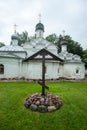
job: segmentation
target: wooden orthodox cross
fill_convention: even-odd
[[[45,51],[44,50],[41,54],[42,58],[42,82],[38,81],[38,82],[42,87],[42,95],[45,96],[45,89],[49,89],[49,87],[45,85],[45,56],[47,55]]]
[[[46,55],[44,51],[42,54],[42,95],[45,95],[45,55]]]
[[[38,83],[41,85],[42,89],[42,95],[45,96],[45,89],[49,89],[49,87],[45,85],[45,70],[46,72],[45,61],[48,60],[57,60],[61,61],[62,64],[63,60],[50,52],[44,49],[41,50],[37,52],[31,56],[25,59],[24,62],[26,62],[30,60],[38,60],[38,56],[37,58],[38,55],[43,57],[40,59],[39,57],[39,60],[42,60],[42,83],[39,79]],[[47,58],[45,57],[48,55],[52,56],[51,57],[50,59],[49,57]]]

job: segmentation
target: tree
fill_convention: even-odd
[[[47,41],[51,42],[57,46],[57,50],[60,52],[61,51],[59,51],[61,47],[60,48],[60,44],[57,44],[59,40],[57,35],[54,33],[55,34],[48,35],[46,38]]]
[[[83,51],[83,61],[85,64],[86,69],[87,67],[87,49]]]
[[[28,34],[28,32],[26,31],[24,32],[20,33],[22,34],[17,33],[17,34],[19,38],[18,45],[20,45],[20,46],[25,43],[25,42],[30,40]]]
[[[56,39],[58,39],[57,35],[55,34],[56,33],[52,34],[46,37],[46,40],[54,43]]]
[[[73,40],[72,39],[69,35],[64,36],[60,35],[58,36],[55,34],[56,35],[52,34],[48,36],[47,35],[46,40],[47,40],[51,42],[55,42],[54,43],[57,47],[58,48],[58,52],[61,52],[61,46],[60,41],[64,39],[67,40],[68,43],[67,48],[68,52],[71,53],[76,54],[82,57],[83,57],[83,49],[78,42],[77,42]]]
[[[5,44],[1,42],[0,43],[0,47],[5,46]]]

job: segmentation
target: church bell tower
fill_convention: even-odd
[[[39,15],[39,22],[36,26],[35,30],[36,34],[36,38],[43,38],[44,30],[44,26],[41,22],[41,15]]]
[[[14,33],[11,37],[12,43],[13,46],[17,46],[18,44],[19,37],[18,36],[16,30],[17,25],[15,23],[14,28]]]

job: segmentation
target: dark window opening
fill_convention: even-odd
[[[80,73],[79,72],[78,68],[76,71],[76,74]]]
[[[4,74],[4,65],[2,64],[0,64],[0,74]]]

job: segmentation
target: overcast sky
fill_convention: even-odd
[[[71,36],[73,40],[78,41],[84,49],[87,49],[87,0],[0,0],[0,42],[4,42],[6,45],[9,44],[10,44],[11,38],[11,36],[14,32],[14,26],[12,25],[16,24],[18,25],[17,30],[17,32],[22,33],[23,31],[27,31],[29,34],[29,36],[31,36],[35,34],[35,26],[38,22],[39,21],[38,14],[41,13],[42,15],[42,20],[41,20],[45,27],[45,36],[50,35],[48,34],[56,33],[57,35],[62,34],[62,30],[65,30],[66,32],[65,34]]]

